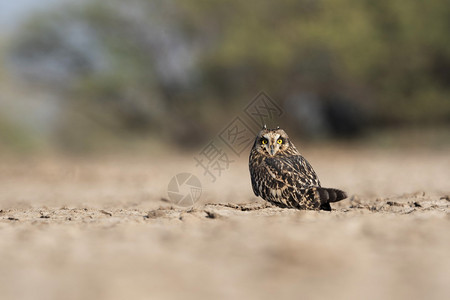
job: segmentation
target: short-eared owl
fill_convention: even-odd
[[[322,188],[315,172],[312,167],[300,153],[293,144],[284,130],[280,129],[267,129],[265,125],[257,136],[249,157],[249,166],[253,190],[256,196],[260,196],[265,200],[280,207],[287,208],[318,210],[331,210],[330,203],[339,201],[347,197],[346,193],[338,189],[326,188]]]

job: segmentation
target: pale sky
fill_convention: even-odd
[[[71,0],[0,0],[0,32],[7,33],[14,29],[29,16],[34,12],[40,11],[44,11],[52,8],[60,4],[67,3]],[[71,1],[72,3],[75,1]]]

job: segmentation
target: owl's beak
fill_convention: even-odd
[[[275,152],[274,145],[270,145],[270,154],[273,156]]]

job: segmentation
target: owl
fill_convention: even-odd
[[[347,197],[346,193],[338,189],[328,188],[323,188],[315,172],[310,164],[298,151],[284,130],[280,129],[268,129],[265,125],[262,130],[258,133],[249,157],[249,168],[251,177],[252,187],[255,195],[260,197],[274,205],[285,208],[289,208],[313,210],[331,210],[330,203],[339,201]]]

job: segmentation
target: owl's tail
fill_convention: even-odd
[[[331,210],[330,204],[329,203],[337,202],[346,198],[347,198],[347,194],[343,191],[338,189],[330,188],[325,188],[319,187],[315,189],[315,195],[320,201],[320,209],[325,210]]]
[[[348,197],[347,196],[345,192],[341,190],[332,188],[324,188],[320,187],[316,189],[316,191],[320,199],[321,203],[330,203],[339,201],[344,199]]]

